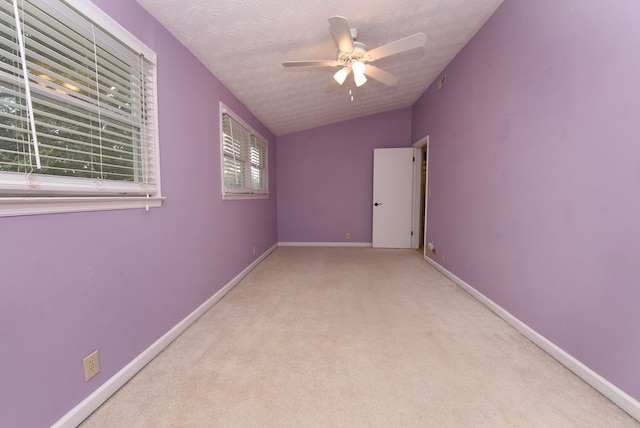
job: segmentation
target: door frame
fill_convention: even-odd
[[[427,205],[429,193],[428,188],[429,164],[429,135],[427,135],[411,145],[414,149],[414,174],[413,191],[412,230],[414,231],[411,243],[413,249],[419,249],[421,240],[426,253],[427,219]],[[422,151],[426,150],[426,176],[424,189],[422,189]],[[420,202],[421,196],[421,192],[424,192],[424,219],[420,219],[421,209]],[[419,237],[420,221],[424,221],[424,235]]]

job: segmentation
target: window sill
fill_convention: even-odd
[[[223,200],[231,200],[252,199],[267,199],[269,198],[269,194],[223,194],[222,197]]]
[[[141,209],[156,208],[161,206],[164,197],[148,197],[141,196],[139,197],[0,197],[0,217],[17,216],[74,212],[98,211],[129,209]]]

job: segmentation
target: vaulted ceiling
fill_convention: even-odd
[[[502,3],[501,0],[204,0],[136,0],[182,43],[277,136],[385,111],[411,106]],[[336,59],[337,47],[330,34],[328,19],[335,15],[345,16],[358,31],[358,40],[372,49],[419,32],[427,36],[426,46],[378,60],[374,65],[399,77],[398,84],[389,87],[371,78],[362,87],[356,87],[351,78],[339,87],[331,77],[339,68],[325,67],[284,68],[281,64],[286,61]]]

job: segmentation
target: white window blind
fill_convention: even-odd
[[[244,123],[225,107],[221,108],[221,122],[222,136],[221,149],[222,155],[223,195],[255,195],[268,195],[268,146],[264,139]]]
[[[31,195],[157,195],[159,191],[155,80],[155,54],[142,44],[132,44],[130,38],[125,41],[113,32],[64,1],[0,0],[0,196]]]

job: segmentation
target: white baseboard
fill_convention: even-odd
[[[277,243],[269,249],[216,293],[139,355],[86,398],[53,425],[52,428],[71,428],[76,427],[145,366],[174,340],[235,286],[253,269],[278,247]]]
[[[371,247],[373,243],[369,242],[279,242],[278,245],[283,247],[287,246],[310,247]]]
[[[427,256],[423,258],[447,277],[483,304],[539,347],[622,409],[635,419],[640,421],[640,403],[620,389],[559,347],[521,321],[490,299]]]

